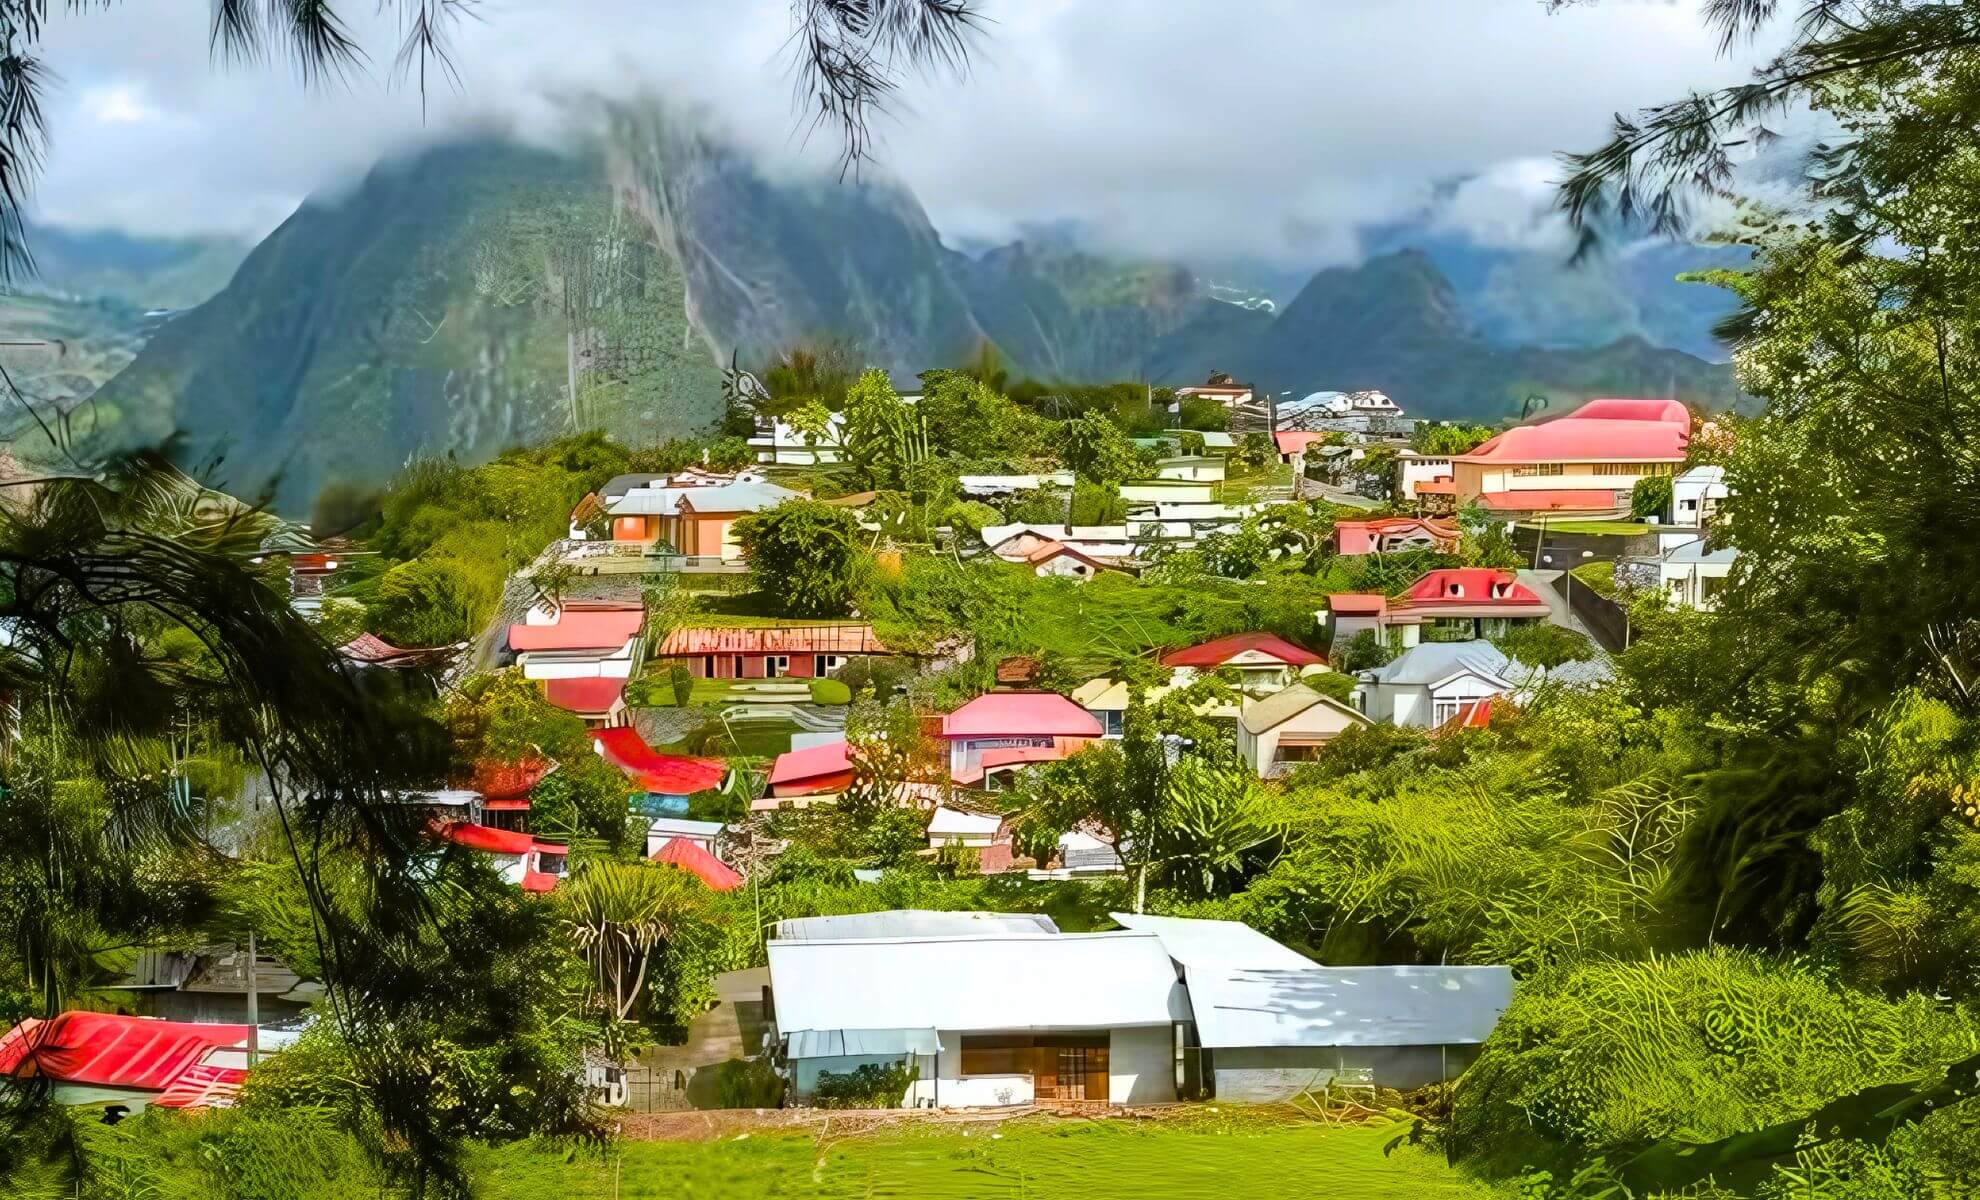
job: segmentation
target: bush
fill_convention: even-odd
[[[476,631],[476,613],[482,606],[478,582],[463,565],[451,560],[416,559],[391,568],[379,581],[367,618],[374,633],[395,644],[410,647],[441,646],[468,640]]]
[[[755,452],[744,437],[736,436],[725,436],[714,442],[707,450],[706,463],[711,470],[724,472],[739,471],[753,464],[756,460]]]
[[[1351,674],[1383,665],[1392,660],[1397,653],[1372,630],[1362,630],[1343,645],[1335,648],[1333,653],[1337,670]]]
[[[1552,669],[1566,662],[1587,660],[1595,657],[1595,648],[1588,637],[1576,631],[1542,621],[1518,627],[1493,640],[1493,644],[1510,657],[1526,665]]]
[[[1670,509],[1673,493],[1673,479],[1669,476],[1650,476],[1637,481],[1632,490],[1631,505],[1631,516],[1639,520],[1644,520],[1654,516],[1660,518]]]
[[[845,705],[851,702],[852,696],[850,688],[844,683],[836,679],[828,678],[818,678],[810,681],[810,691],[812,702],[823,705]]]
[[[682,708],[688,707],[691,703],[694,681],[693,673],[685,664],[675,663],[670,666],[668,678],[675,705]]]
[[[747,515],[735,522],[734,531],[758,590],[773,610],[787,615],[813,617],[842,615],[849,610],[858,581],[860,529],[853,512],[817,500],[788,500],[767,511]]]
[[[781,1107],[786,1082],[766,1061],[759,1059],[738,1059],[721,1063],[717,1068],[717,1091],[721,1107],[732,1109],[756,1109]]]
[[[1117,488],[1111,485],[1093,484],[1081,481],[1074,486],[1068,524],[1080,526],[1103,526],[1119,524],[1126,520],[1127,506]]]
[[[820,1108],[895,1108],[901,1106],[907,1090],[919,1074],[908,1060],[894,1064],[864,1064],[847,1073],[821,1072],[813,1092],[813,1102]]]

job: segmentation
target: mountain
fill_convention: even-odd
[[[1251,379],[1266,390],[1301,395],[1311,390],[1377,388],[1397,399],[1414,415],[1437,418],[1496,418],[1517,412],[1527,395],[1546,395],[1557,410],[1576,400],[1604,394],[1670,396],[1715,407],[1730,407],[1740,396],[1726,369],[1680,351],[1660,348],[1633,334],[1601,346],[1564,348],[1495,345],[1473,322],[1452,283],[1425,252],[1410,250],[1377,257],[1353,267],[1319,271],[1246,350],[1226,360],[1244,363]]]
[[[1283,306],[1238,279],[1207,279],[1177,264],[1095,255],[1065,244],[1019,242],[969,256],[946,245],[910,191],[892,180],[833,181],[773,174],[671,113],[642,108],[609,113],[597,138],[561,154],[491,139],[442,146],[377,168],[353,190],[310,200],[246,256],[226,287],[197,308],[171,317],[97,398],[104,447],[167,443],[216,485],[300,513],[330,481],[376,487],[413,456],[490,457],[505,447],[575,428],[599,428],[633,445],[707,430],[721,414],[721,370],[732,357],[758,367],[794,343],[844,337],[901,379],[995,346],[1014,372],[1061,381],[1140,379],[1177,385],[1226,369],[1278,392],[1377,386],[1423,416],[1500,416],[1529,394],[1644,393],[1722,404],[1735,395],[1725,369],[1636,338],[1583,346],[1502,345],[1430,258],[1403,252],[1316,274]]]
[[[80,230],[34,223],[26,234],[35,259],[35,273],[19,290],[90,302],[107,301],[142,310],[180,309],[200,304],[223,289],[249,250],[250,244],[231,237],[139,237],[112,230]]]

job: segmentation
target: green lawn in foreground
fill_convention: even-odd
[[[918,1129],[820,1142],[807,1135],[759,1134],[712,1143],[634,1142],[570,1158],[526,1144],[488,1151],[475,1164],[480,1194],[491,1200],[604,1200],[611,1197],[691,1197],[695,1200],[753,1200],[772,1197],[865,1198],[1070,1198],[1086,1200],[1213,1197],[1217,1200],[1383,1200],[1480,1200],[1502,1194],[1453,1171],[1433,1152],[1403,1146],[1385,1157],[1382,1147],[1402,1130],[1401,1126],[1263,1128],[1243,1118],[1222,1122],[1208,1114],[1188,1126],[1117,1119],[1091,1123],[1039,1120],[939,1130]]]
[[[1549,520],[1544,523],[1544,529],[1548,533],[1567,534],[1633,536],[1649,532],[1650,526],[1643,523],[1614,520]],[[1541,529],[1543,525],[1539,522],[1525,523],[1524,528]]]

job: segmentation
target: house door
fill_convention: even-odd
[[[1036,1049],[1034,1072],[1034,1095],[1040,1099],[1077,1100],[1106,1102],[1109,1098],[1108,1039],[1106,1035],[1041,1039]]]

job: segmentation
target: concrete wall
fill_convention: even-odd
[[[1363,1086],[1371,1084],[1405,1091],[1458,1076],[1476,1055],[1476,1046],[1410,1046],[1406,1047],[1294,1047],[1220,1048],[1210,1052],[1216,1099],[1238,1102],[1268,1102],[1281,1100],[1334,1083]]]
[[[1116,1029],[1111,1032],[1109,1053],[1110,1101],[1116,1104],[1137,1105],[1170,1102],[1176,1099],[1174,1031],[1172,1025]]]

